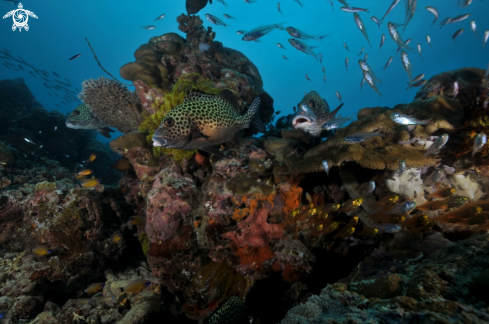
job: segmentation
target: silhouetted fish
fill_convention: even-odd
[[[207,5],[208,0],[186,0],[186,9],[188,14],[195,14],[197,13]],[[212,0],[210,0],[209,1],[212,5]]]

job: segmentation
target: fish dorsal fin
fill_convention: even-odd
[[[240,113],[240,109],[237,98],[236,97],[233,93],[233,92],[228,89],[224,89],[224,90],[220,92],[219,96],[229,103],[234,109],[237,113]]]
[[[215,96],[198,90],[194,90],[186,95],[184,99],[184,102],[193,101],[197,101]]]

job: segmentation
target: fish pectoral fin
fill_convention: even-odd
[[[214,154],[220,157],[225,157],[225,155],[217,148],[213,146],[209,146],[209,147],[200,148],[199,150],[201,150],[209,153]]]
[[[103,130],[109,132],[115,132],[115,130],[114,130],[109,127],[104,127]]]
[[[104,128],[100,128],[96,130],[98,133],[107,138],[111,138],[109,131]]]
[[[333,118],[342,107],[344,104],[345,103],[341,103],[334,111],[329,114],[330,121]]]
[[[191,128],[189,139],[189,141],[193,140],[194,139],[202,138],[206,139],[206,140],[210,138],[210,136],[208,136],[201,132],[198,127],[195,126],[189,118],[188,121]]]

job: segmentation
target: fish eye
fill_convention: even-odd
[[[80,111],[79,110],[75,110],[75,112],[74,110],[72,114],[75,115],[80,115]]]
[[[311,101],[308,102],[308,106],[311,108],[315,108],[315,102],[311,100]]]
[[[165,126],[170,127],[174,126],[175,122],[175,120],[174,119],[170,117],[170,118],[165,119],[164,124]]]

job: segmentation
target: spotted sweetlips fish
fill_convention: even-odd
[[[104,124],[94,115],[89,106],[85,104],[81,104],[73,110],[71,114],[68,117],[65,123],[68,128],[77,129],[91,130],[95,130],[106,138],[110,138],[110,132],[115,132],[110,128]]]
[[[164,118],[161,124],[156,130],[153,136],[153,146],[158,147],[185,149],[199,149],[223,156],[221,152],[212,146],[233,140],[239,130],[252,126],[256,130],[263,133],[266,129],[265,126],[258,117],[258,113],[260,104],[260,97],[255,98],[245,115],[241,115],[237,99],[231,91],[226,89],[217,95],[208,94],[198,91],[191,92],[187,95],[182,103],[171,110]]]
[[[334,117],[343,105],[342,103],[331,113],[328,103],[315,91],[311,91],[304,96],[302,100],[298,105],[298,113],[293,117],[292,124],[295,129],[302,129],[314,136],[319,136],[323,130],[322,125]]]

